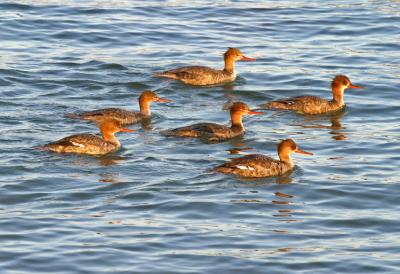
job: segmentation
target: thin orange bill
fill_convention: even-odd
[[[244,61],[256,61],[256,59],[254,58],[247,57],[245,56],[241,56],[243,57],[239,60]]]
[[[251,110],[247,113],[250,115],[259,115],[264,114],[264,112],[254,111]]]
[[[135,132],[136,130],[129,129],[125,128],[120,128],[120,130],[118,131],[123,132]]]
[[[158,97],[156,100],[156,102],[164,103],[168,102],[172,102],[173,101],[164,98]]]
[[[347,88],[364,88],[362,86],[356,85],[351,85]]]
[[[302,150],[298,148],[297,148],[295,152],[295,153],[309,155],[313,155],[313,153]]]

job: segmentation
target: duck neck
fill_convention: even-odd
[[[150,102],[145,100],[141,98],[139,98],[139,101],[140,113],[142,116],[147,117],[151,116],[150,103]]]
[[[243,131],[244,131],[244,127],[242,121],[242,114],[238,113],[231,112],[231,121],[232,125],[231,128],[239,128]]]
[[[233,58],[229,57],[225,57],[224,60],[225,65],[224,66],[224,71],[228,73],[233,74],[235,73],[235,62]]]
[[[107,132],[103,132],[105,131],[101,132],[104,140],[108,142],[110,142],[114,144],[119,147],[120,145],[121,147],[121,145],[118,139],[116,138],[115,133]]]
[[[344,104],[344,87],[333,87],[332,89],[332,93],[333,97],[332,102],[333,102],[339,105],[339,106],[343,106]]]
[[[293,167],[294,166],[290,153],[284,152],[278,152],[279,157],[281,162],[288,164],[289,164],[290,167]]]

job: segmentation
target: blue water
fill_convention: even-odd
[[[324,273],[400,273],[399,156],[400,122],[399,81],[400,2],[396,1],[149,1],[82,1],[23,0],[0,2],[0,140],[0,273]],[[222,107],[229,100],[241,100],[253,107],[273,99],[308,94],[330,98],[330,80],[336,74],[344,74],[363,89],[347,91],[345,95],[346,110],[334,115],[302,116],[291,113],[268,111],[265,115],[245,118],[246,136],[220,144],[207,144],[197,140],[165,138],[159,135],[160,130],[202,121],[228,123],[228,114]],[[131,126],[139,132],[119,134],[123,149],[112,155],[97,157],[52,154],[30,148],[76,133],[98,131],[93,124],[65,119],[64,113],[110,107],[119,107],[137,110],[137,96],[145,89],[153,89],[161,96],[174,101],[168,104],[153,104],[154,117],[149,127]],[[315,156],[295,156],[296,169],[286,177],[252,180],[204,172],[236,155],[227,150],[238,149],[242,154],[261,153],[276,157],[276,142],[289,137]],[[190,64],[222,67],[222,53],[229,47],[238,47],[248,56],[257,58],[256,62],[237,63],[238,78],[233,84],[207,88],[193,87],[152,77],[153,72]]]

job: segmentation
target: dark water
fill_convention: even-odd
[[[400,273],[399,167],[400,163],[399,90],[400,1],[219,1],[53,1],[1,1],[0,32],[1,178],[0,185],[0,273],[375,273]],[[361,90],[350,90],[345,94],[346,110],[335,115],[306,117],[284,112],[269,112],[265,115],[245,118],[247,133],[243,138],[219,144],[206,144],[196,140],[165,139],[158,134],[159,130],[200,121],[227,122],[228,114],[221,109],[226,100],[241,100],[253,107],[272,99],[307,94],[330,97],[330,81],[335,74],[347,74],[354,83],[366,87]],[[65,113],[113,106],[137,110],[137,96],[143,89],[156,89],[158,94],[174,101],[167,105],[153,104],[154,117],[150,128],[135,127],[137,133],[119,135],[124,148],[113,155],[102,157],[67,156],[35,151],[30,148],[74,133],[98,131],[94,125],[62,118]],[[248,180],[204,172],[234,156],[226,150],[234,148],[244,149],[242,153],[264,153],[275,157],[276,142],[290,136],[304,149],[316,153],[311,157],[295,156],[296,168],[292,174],[283,178]],[[257,58],[257,62],[237,63],[238,79],[234,84],[219,87],[198,88],[151,77],[153,72],[188,64],[222,66],[221,54],[230,46],[239,47],[246,55]]]

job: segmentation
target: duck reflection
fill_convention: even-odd
[[[292,214],[294,212],[289,208],[279,208],[277,213],[272,215],[275,217],[279,218],[279,221],[284,222],[296,222],[300,220],[295,219]],[[284,207],[291,205],[291,199],[295,197],[294,195],[289,194],[281,192],[275,192],[275,196],[279,199],[276,200],[272,200],[272,204],[286,206]]]
[[[106,156],[99,157],[97,158],[99,165],[106,167],[113,166],[125,160],[125,157],[116,155],[104,155]],[[119,174],[116,172],[100,172],[98,182],[105,183],[118,183],[120,182],[119,178]]]
[[[152,125],[152,121],[151,117],[145,117],[147,118],[143,118],[140,122],[141,122],[141,125],[143,129],[149,131],[153,130],[154,127]]]
[[[254,187],[266,186],[274,184],[288,184],[292,183],[293,179],[292,176],[292,172],[289,172],[281,176],[273,177],[258,178],[254,177],[240,177],[242,176],[235,177],[241,181],[235,183],[236,188],[237,187],[249,187],[249,183],[251,182],[251,186]]]
[[[234,82],[230,82],[225,84],[221,87],[226,91],[234,91],[235,84]]]
[[[112,166],[117,164],[121,161],[125,160],[125,157],[117,155],[114,155],[110,154],[112,155],[107,155],[88,157],[79,157],[81,156],[76,157],[73,161],[74,164],[78,166],[88,167],[99,166],[97,165],[104,166]]]
[[[238,147],[233,147],[233,148],[226,150],[230,153],[228,154],[241,154],[243,150],[244,151],[251,150],[254,148],[248,147],[242,147],[244,148]]]
[[[115,172],[104,172],[99,174],[100,178],[99,177],[98,182],[105,183],[110,183],[114,184],[115,183],[119,183],[120,181],[118,177],[119,174]]]
[[[98,161],[99,165],[104,166],[112,166],[117,164],[121,161],[125,160],[125,157],[116,155],[105,155],[107,156],[97,157],[96,158]]]
[[[238,154],[244,151],[252,149],[253,148],[247,147],[244,141],[244,136],[243,134],[230,139],[229,139],[227,143],[232,147],[226,150],[231,154]]]
[[[288,184],[292,183],[293,179],[291,176],[291,172],[288,174],[284,174],[286,175],[275,178],[275,184]]]
[[[343,140],[347,139],[347,138],[344,131],[342,130],[346,129],[342,126],[341,121],[342,117],[345,115],[346,111],[344,110],[340,110],[340,111],[330,114],[323,115],[319,116],[303,116],[304,118],[304,123],[302,124],[296,124],[304,128],[309,128],[330,129],[329,133],[331,134],[333,139],[338,140]],[[312,123],[316,121],[319,121],[326,118],[330,120],[330,125],[316,124],[310,125],[305,124],[307,123]]]
[[[286,223],[299,222],[300,220],[293,216],[295,212],[290,208],[293,204],[292,200],[295,196],[294,195],[282,192],[275,192],[274,194],[275,198],[272,199],[270,203],[271,204],[277,207],[277,212],[272,214],[272,216],[278,218],[278,221]],[[254,197],[253,199],[249,199],[231,200],[231,202],[240,203],[251,203],[268,204],[268,202],[263,200],[258,199]],[[286,233],[289,231],[285,229],[276,229],[273,231],[281,233]],[[258,191],[250,191],[252,197],[254,193],[258,193]],[[246,194],[246,192],[240,192],[240,194]]]
[[[227,101],[223,104],[222,109],[224,111],[229,111],[234,102],[235,96],[236,95],[230,94],[225,94],[226,100]]]
[[[103,167],[110,167],[119,164],[120,162],[125,160],[125,157],[117,155],[102,155],[104,156],[92,157],[78,157],[74,160],[74,164],[78,166],[83,167],[95,168],[100,166]],[[118,179],[119,175],[117,172],[113,172],[105,171],[106,172],[102,172],[98,173],[99,177],[98,182],[107,183],[118,183],[122,180]]]

